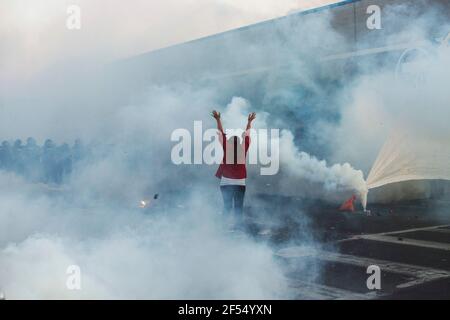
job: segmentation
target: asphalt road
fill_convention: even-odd
[[[450,299],[450,202],[434,200],[413,201],[388,205],[371,205],[371,215],[367,215],[362,212],[348,213],[339,212],[336,207],[318,202],[306,202],[299,199],[275,198],[268,200],[269,206],[248,209],[247,229],[255,236],[271,242],[276,249],[276,256],[284,267],[291,290],[289,298],[294,299]],[[367,267],[377,265],[381,270],[380,289],[368,289],[366,281],[371,274],[367,273]],[[263,221],[270,221],[269,225]]]

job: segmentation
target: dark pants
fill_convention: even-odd
[[[237,219],[241,219],[243,214],[243,205],[246,187],[237,185],[228,185],[220,187],[223,199],[224,205],[224,214],[229,215],[232,209],[234,202],[234,211]]]

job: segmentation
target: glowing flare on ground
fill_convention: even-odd
[[[149,206],[150,202],[149,200],[141,200],[139,204],[140,209],[141,208],[145,208]]]

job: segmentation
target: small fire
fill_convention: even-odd
[[[150,206],[151,204],[153,207],[158,200],[159,194],[155,194],[152,200],[146,199],[140,201],[139,203],[139,207],[142,208],[146,208]]]
[[[150,201],[148,200],[141,200],[139,204],[139,207],[142,208],[146,208],[150,203]]]

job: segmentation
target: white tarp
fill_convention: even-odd
[[[440,179],[445,180],[450,180],[450,137],[444,138],[439,138],[410,133],[397,133],[389,138],[382,148],[367,178],[367,187],[370,189],[393,183],[412,180]],[[366,208],[367,196],[362,196],[363,207]]]

